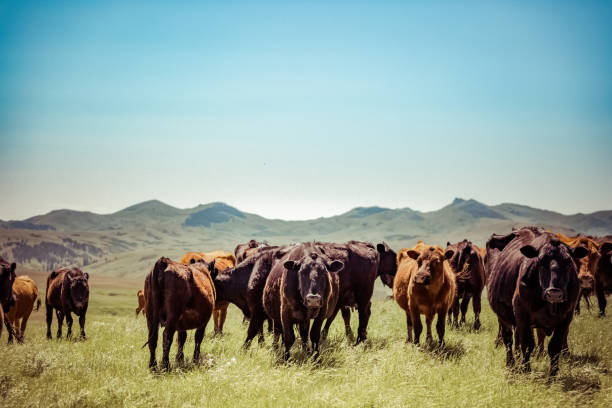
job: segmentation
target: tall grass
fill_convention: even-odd
[[[0,340],[0,407],[111,407],[119,406],[166,407],[318,406],[450,407],[499,406],[503,407],[612,406],[612,318],[600,319],[586,311],[572,323],[569,341],[571,354],[562,360],[559,376],[552,380],[547,373],[549,361],[546,356],[535,360],[530,374],[511,372],[504,367],[505,354],[502,348],[494,348],[497,322],[488,305],[483,306],[482,329],[477,332],[469,330],[471,311],[466,326],[457,330],[447,330],[446,347],[406,345],[405,315],[392,300],[374,300],[367,343],[354,347],[345,340],[341,319],[334,323],[327,341],[323,343],[320,360],[313,361],[297,340],[292,352],[292,359],[285,364],[280,353],[271,346],[271,339],[268,335],[264,346],[255,343],[249,350],[240,349],[246,333],[240,312],[231,306],[224,335],[213,337],[211,322],[202,346],[202,361],[196,366],[189,362],[182,366],[173,365],[170,373],[151,373],[147,368],[149,350],[140,348],[146,340],[146,323],[142,317],[134,318],[136,303],[135,290],[93,290],[86,329],[88,337],[87,341],[46,340],[41,310],[27,329],[25,345],[6,346],[6,336]],[[193,332],[190,332],[185,350],[188,361],[193,351]]]

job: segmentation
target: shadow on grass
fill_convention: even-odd
[[[421,345],[420,350],[429,354],[433,357],[439,360],[444,361],[458,361],[465,355],[466,351],[463,342],[459,341],[456,343],[450,343],[446,342],[441,345],[436,342],[426,342]]]

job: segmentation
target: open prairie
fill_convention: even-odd
[[[241,348],[246,332],[241,314],[234,306],[230,307],[224,335],[213,337],[211,320],[202,347],[202,361],[194,366],[189,359],[193,350],[193,332],[189,333],[186,350],[188,364],[179,367],[174,364],[170,373],[151,373],[147,368],[148,350],[141,348],[146,340],[146,323],[143,317],[134,318],[137,285],[132,281],[109,281],[92,279],[92,289],[86,327],[87,341],[45,340],[44,306],[32,315],[26,334],[25,344],[7,346],[5,333],[0,340],[0,405],[4,407],[58,407],[171,406],[175,407],[260,406],[446,406],[555,407],[612,405],[612,344],[609,337],[612,327],[611,318],[598,318],[594,309],[574,318],[569,337],[570,355],[563,358],[558,378],[552,380],[547,373],[549,362],[548,357],[537,358],[530,374],[511,372],[504,367],[504,350],[493,345],[497,329],[497,321],[485,300],[482,317],[483,326],[479,332],[468,329],[474,316],[470,310],[466,327],[447,330],[446,345],[442,350],[434,346],[405,344],[405,316],[393,300],[385,299],[389,292],[377,281],[367,342],[356,347],[346,340],[340,317],[333,323],[328,340],[323,343],[320,361],[313,362],[296,341],[290,362],[286,363],[272,345],[272,338],[268,335],[264,345],[255,344],[247,351]],[[37,284],[44,290],[44,283],[37,277]],[[358,323],[353,313],[353,328]],[[54,316],[53,333],[57,327]]]

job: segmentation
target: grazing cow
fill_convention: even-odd
[[[203,339],[206,326],[211,317],[215,302],[215,288],[207,267],[203,262],[197,262],[193,264],[185,264],[173,261],[163,256],[155,264],[145,279],[144,295],[147,300],[145,308],[148,328],[148,344],[150,353],[149,368],[153,369],[157,366],[156,355],[159,326],[165,327],[163,334],[163,345],[162,368],[166,371],[169,367],[169,354],[175,331],[178,331],[178,349],[176,357],[177,362],[181,363],[184,359],[183,349],[187,335],[186,330],[196,329],[193,360],[196,364],[199,360],[201,343]]]
[[[591,238],[581,235],[574,237],[568,237],[560,233],[555,234],[560,240],[570,246],[571,249],[581,246],[588,249],[588,256],[577,260],[578,276],[580,283],[580,293],[579,300],[576,306],[576,314],[580,314],[580,298],[584,298],[587,308],[590,309],[590,301],[589,297],[593,294],[594,290],[595,276],[598,262],[600,255],[598,243]]]
[[[142,310],[143,315],[146,317],[146,310],[145,312],[146,305],[146,301],[143,290],[138,290],[137,295],[138,302],[138,306],[136,309],[136,316],[137,318],[139,314]]]
[[[412,342],[412,330],[414,326],[414,343],[418,345],[422,331],[421,314],[426,315],[427,333],[426,341],[433,341],[431,326],[434,317],[437,313],[436,328],[440,344],[444,344],[446,314],[451,306],[455,295],[455,278],[448,261],[453,255],[452,249],[444,251],[438,246],[430,246],[420,242],[412,249],[402,249],[398,254],[397,258],[398,270],[394,282],[393,295],[399,306],[406,312],[407,326],[407,342]]]
[[[477,331],[481,325],[479,317],[481,310],[481,297],[482,291],[485,285],[485,275],[483,259],[481,257],[479,248],[466,239],[455,244],[448,242],[446,250],[453,250],[453,255],[448,262],[455,275],[456,287],[456,291],[452,307],[452,312],[453,324],[456,326],[465,323],[465,317],[470,299],[473,298],[473,310],[475,315],[474,328]],[[459,310],[461,310],[461,319],[458,323],[458,318]],[[449,323],[451,320],[451,314],[449,314]]]
[[[494,235],[487,241],[487,254],[490,271],[490,280],[488,284],[488,296],[491,307],[497,315],[502,337],[507,353],[506,363],[509,367],[515,363],[512,348],[513,336],[512,329],[515,328],[515,336],[523,356],[523,368],[530,371],[529,359],[535,345],[532,328],[541,329],[547,335],[553,335],[547,349],[551,360],[550,373],[555,376],[558,371],[558,361],[561,350],[567,342],[567,337],[579,294],[579,284],[576,261],[589,253],[585,247],[571,248],[551,233],[535,227],[524,227],[506,235]]]
[[[88,273],[84,273],[76,267],[59,269],[52,271],[47,278],[47,283],[45,300],[47,331],[47,338],[51,340],[51,329],[53,310],[55,309],[58,322],[57,338],[62,338],[62,328],[64,317],[66,317],[67,327],[67,338],[71,338],[73,321],[71,313],[75,313],[79,318],[80,336],[83,340],[86,337],[84,328],[89,296]]]
[[[600,253],[601,255],[597,265],[595,276],[595,290],[597,297],[600,313],[599,311],[600,316],[605,316],[606,300],[606,295],[612,292],[612,241],[605,241],[600,246]]]
[[[332,314],[327,320],[322,332],[323,338],[326,338],[330,327],[338,312],[341,311],[345,326],[345,331],[348,338],[352,339],[353,335],[350,324],[350,307],[356,307],[359,315],[359,320],[357,344],[367,339],[367,328],[371,311],[371,299],[373,292],[375,279],[380,276],[382,283],[392,288],[397,269],[396,264],[396,253],[384,242],[379,244],[375,247],[369,243],[357,241],[350,241],[343,244],[316,242],[317,248],[331,260],[338,260],[344,264],[344,268],[338,273],[340,282],[339,297],[336,307]]]
[[[15,271],[16,267],[16,263],[9,263],[0,256],[0,306],[3,310],[3,316],[8,312],[10,307],[14,305],[15,302],[12,289],[16,275]],[[5,315],[3,320],[9,334],[9,336],[14,332],[11,324]]]
[[[250,240],[249,242],[242,244],[237,245],[234,252],[236,258],[236,262],[242,262],[247,258],[258,252],[259,248],[272,248],[265,242],[259,242],[254,240]]]
[[[266,314],[275,321],[275,332],[278,332],[278,323],[282,326],[283,342],[285,347],[284,358],[288,359],[290,355],[290,350],[295,340],[293,325],[298,325],[303,343],[306,344],[309,330],[315,359],[319,353],[319,345],[322,322],[332,314],[338,300],[339,281],[337,273],[344,266],[342,262],[337,260],[331,261],[321,253],[314,243],[304,243],[292,247],[288,253],[279,261],[274,263],[266,282],[263,294],[263,303]],[[314,321],[310,329],[310,320]]]
[[[231,253],[219,250],[207,253],[190,252],[184,255],[180,262],[190,264],[201,260],[207,264],[214,262],[215,267],[218,271],[233,267],[236,265],[236,257]],[[217,299],[213,313],[214,330],[215,334],[222,334],[224,324],[226,319],[229,302],[220,300],[217,296]]]
[[[18,342],[22,343],[24,338],[25,331],[29,317],[36,303],[36,311],[38,311],[41,303],[38,290],[34,281],[27,276],[20,276],[15,279],[13,286],[13,293],[15,300],[15,305],[12,306],[6,316],[13,328],[15,336]],[[10,332],[8,342],[11,343],[13,337]]]
[[[238,307],[249,320],[247,336],[243,346],[248,347],[255,336],[259,334],[260,343],[263,339],[263,324],[266,319],[266,314],[263,307],[262,300],[265,283],[274,263],[284,256],[288,251],[288,247],[272,248],[262,247],[234,267],[217,271],[216,262],[210,267],[216,289],[218,299],[232,303]],[[270,320],[267,327],[271,327]]]

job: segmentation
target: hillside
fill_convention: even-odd
[[[504,233],[519,225],[540,225],[556,231],[602,235],[612,234],[612,211],[601,211],[590,214],[567,215],[516,204],[504,204],[489,206],[474,200],[457,199],[437,211],[421,212],[406,208],[358,207],[338,216],[302,221],[273,220],[241,211],[226,204],[217,202],[186,209],[179,209],[156,200],[140,203],[111,214],[104,214],[67,210],[59,210],[18,221],[0,221],[0,255],[17,262],[24,267],[48,270],[58,266],[73,264],[84,266],[91,272],[109,271],[118,276],[143,276],[156,258],[162,255],[177,257],[190,250],[212,250],[220,248],[231,250],[239,243],[251,239],[266,240],[272,243],[284,243],[317,239],[328,241],[364,240],[376,242],[384,240],[397,249],[415,244],[418,239],[442,245],[449,241],[457,241],[467,237],[481,246],[492,233]]]

